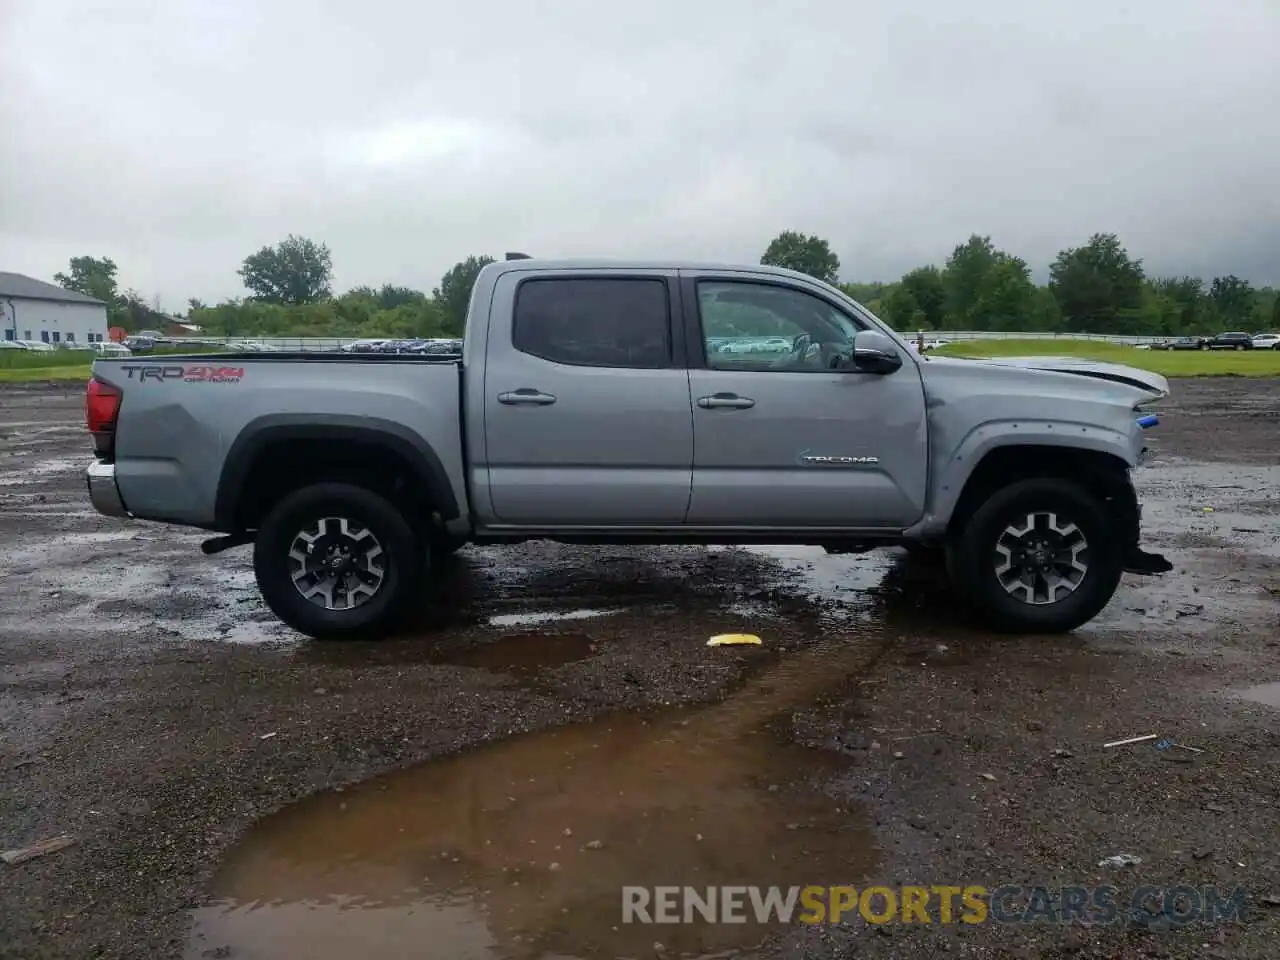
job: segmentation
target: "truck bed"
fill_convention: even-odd
[[[450,356],[297,352],[271,354],[243,352],[97,359],[92,375],[123,391],[114,455],[116,480],[125,505],[137,515],[210,529],[225,528],[229,485],[244,485],[243,471],[252,471],[255,448],[269,440],[305,438],[330,444],[337,454],[367,429],[384,431],[431,460],[430,469],[453,490],[464,491],[461,391],[462,372],[459,358]]]

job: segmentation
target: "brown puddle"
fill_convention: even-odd
[[[585,659],[595,652],[596,644],[591,637],[581,634],[518,634],[505,636],[439,657],[439,662],[515,674],[530,674],[544,668],[560,666]]]
[[[1239,694],[1241,698],[1280,709],[1280,682],[1272,682],[1243,690]]]
[[[754,945],[781,927],[775,919],[762,926],[747,907],[748,923],[623,924],[623,887],[753,885],[764,888],[859,883],[874,863],[870,835],[860,816],[824,792],[823,783],[852,766],[848,758],[791,745],[786,735],[789,713],[863,673],[881,652],[876,645],[839,639],[777,662],[721,704],[661,711],[654,715],[624,714],[519,737],[390,774],[345,791],[320,794],[258,823],[231,855],[210,887],[215,905],[198,910],[187,957],[218,955],[243,960],[284,957],[377,960],[479,960],[651,956],[660,942],[666,956],[697,956]]]

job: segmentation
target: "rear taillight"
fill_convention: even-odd
[[[122,392],[117,388],[93,376],[88,384],[85,403],[87,428],[93,437],[95,453],[100,457],[109,459],[113,456],[116,425],[122,399]]]

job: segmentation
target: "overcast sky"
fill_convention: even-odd
[[[380,0],[0,0],[0,268],[48,279],[78,253],[113,257],[122,282],[176,310],[192,295],[208,300],[244,294],[235,271],[246,254],[293,232],[327,243],[334,253],[336,289],[391,281],[429,290],[447,267],[468,254],[520,250],[540,255],[665,256],[755,262],[773,234],[789,228],[826,236],[842,261],[842,280],[892,279],[920,263],[939,262],[972,232],[988,234],[1042,275],[1056,251],[1100,231],[1116,232],[1151,273],[1235,273],[1259,283],[1280,283],[1280,4],[1275,0],[760,0],[646,0],[495,0],[451,4]]]

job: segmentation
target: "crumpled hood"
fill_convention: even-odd
[[[1152,399],[1168,396],[1170,391],[1168,381],[1164,376],[1127,365],[1102,362],[1079,357],[1033,357],[967,358],[945,358],[949,361],[992,366],[999,366],[1073,374],[1137,388],[1152,394]]]

